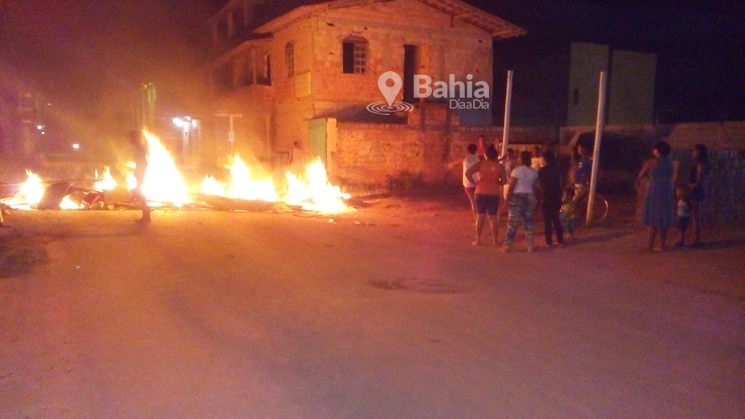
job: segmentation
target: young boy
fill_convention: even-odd
[[[690,203],[688,199],[688,187],[685,185],[680,185],[675,187],[676,203],[676,212],[678,219],[678,225],[680,233],[680,240],[675,245],[675,247],[685,247],[685,239],[687,228],[689,224],[691,216]]]
[[[571,242],[576,228],[576,220],[575,209],[576,203],[574,200],[575,190],[571,188],[566,188],[563,193],[562,200],[562,204],[559,215],[564,227],[565,239],[567,242]]]

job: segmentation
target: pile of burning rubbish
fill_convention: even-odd
[[[286,172],[282,182],[276,182],[271,175],[259,176],[260,170],[252,170],[238,154],[232,156],[227,167],[229,174],[228,179],[220,180],[211,175],[206,175],[201,183],[190,188],[170,153],[156,136],[146,132],[145,137],[148,144],[148,165],[142,190],[152,208],[240,210],[262,211],[277,208],[294,211],[313,211],[323,213],[340,213],[354,210],[345,202],[350,196],[341,192],[340,188],[329,183],[324,165],[320,159],[310,162],[301,173]],[[13,196],[0,199],[3,208],[25,210],[40,209],[133,209],[137,207],[131,192],[138,186],[133,173],[127,174],[117,182],[109,167],[103,167],[101,172],[94,172],[92,180],[58,181],[44,180],[36,174],[28,170],[26,182],[16,186]],[[133,163],[128,165],[130,172],[135,167]],[[281,183],[281,188],[274,184]]]

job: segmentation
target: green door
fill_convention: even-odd
[[[326,164],[327,151],[326,148],[326,119],[320,118],[322,119],[314,119],[309,121],[309,151],[310,157],[313,161],[316,157],[320,157],[321,161]]]

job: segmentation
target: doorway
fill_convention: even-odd
[[[404,83],[403,96],[403,101],[410,103],[414,103],[415,99],[414,94],[414,75],[416,74],[420,57],[420,47],[415,45],[404,45],[404,72],[403,79]]]

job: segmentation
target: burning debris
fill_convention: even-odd
[[[208,173],[198,188],[190,189],[172,156],[156,136],[146,132],[145,137],[148,144],[148,164],[142,189],[151,207],[200,208],[226,210],[265,211],[277,207],[325,213],[338,213],[355,210],[344,203],[350,196],[341,192],[340,188],[329,183],[324,165],[318,158],[306,166],[303,174],[287,172],[285,176],[286,184],[281,188],[277,187],[271,175],[259,176],[260,168],[253,169],[237,154],[231,157],[227,166],[230,178],[223,182]],[[0,199],[0,203],[8,208],[24,210],[37,209],[85,209],[108,208],[136,208],[130,195],[137,185],[132,173],[127,174],[121,183],[114,178],[109,167],[104,167],[101,173],[95,172],[95,179],[74,181],[43,181],[39,175],[27,170],[27,180],[21,185],[13,197]],[[134,164],[127,165],[131,170]]]

